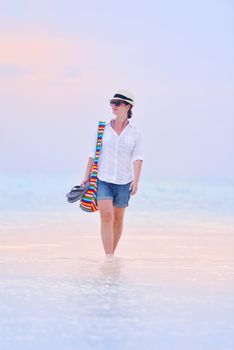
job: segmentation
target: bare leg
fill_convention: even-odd
[[[116,248],[122,233],[123,229],[123,220],[125,209],[126,208],[121,208],[113,207],[114,211],[114,215],[113,230],[113,252],[114,252]]]
[[[100,214],[101,222],[101,233],[103,246],[106,254],[112,254],[114,253],[113,248],[113,224],[114,216],[112,200],[107,199],[105,200],[99,200],[98,202],[98,206]]]

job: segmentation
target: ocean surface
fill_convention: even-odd
[[[169,227],[192,228],[198,226],[217,231],[221,225],[223,232],[233,233],[234,221],[234,179],[163,179],[158,178],[153,181],[142,181],[136,196],[131,198],[126,217],[133,227],[147,224],[148,231]],[[79,184],[71,175],[53,173],[47,174],[31,173],[0,173],[0,225],[1,230],[15,228],[15,225],[25,227],[36,222],[42,226],[56,223],[67,225],[67,217],[78,219],[83,224],[98,223],[98,213],[88,214],[81,211],[78,202],[70,204],[66,202],[65,194],[75,185]]]
[[[234,238],[234,181],[225,179],[156,179],[152,181],[142,181],[137,195],[131,198],[129,207],[126,212],[124,232],[114,258],[109,260],[104,256],[99,231],[99,213],[92,214],[81,212],[78,203],[67,204],[65,195],[76,183],[73,176],[66,174],[0,173],[0,350],[87,350],[92,349],[177,350],[234,350],[234,258],[233,254]]]

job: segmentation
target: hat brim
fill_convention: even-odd
[[[133,106],[134,106],[134,102],[132,101],[131,101],[121,98],[116,97],[109,100],[109,101],[113,100],[117,100],[124,101],[132,105]]]

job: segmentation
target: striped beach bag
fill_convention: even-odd
[[[98,210],[97,203],[97,185],[98,165],[98,161],[101,149],[103,133],[105,128],[106,122],[100,121],[99,120],[98,129],[96,147],[95,157],[94,160],[93,165],[90,171],[89,180],[90,185],[87,191],[82,196],[80,202],[80,208],[85,211],[88,212],[95,212]]]

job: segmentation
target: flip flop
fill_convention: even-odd
[[[69,193],[66,194],[67,200],[70,204],[71,203],[75,202],[81,198],[83,194],[87,191],[90,185],[89,181],[84,184],[84,186],[74,186]]]

